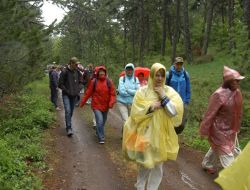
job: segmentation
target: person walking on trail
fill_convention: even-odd
[[[76,57],[72,57],[70,60],[68,65],[61,73],[59,81],[59,88],[62,89],[62,96],[65,112],[66,132],[69,137],[73,135],[72,124],[72,118],[75,105],[76,101],[76,99],[80,91],[80,85],[82,82],[82,76],[78,69],[77,68],[77,63],[78,61]]]
[[[187,120],[188,109],[188,105],[190,101],[191,95],[191,91],[190,78],[188,73],[184,68],[183,66],[184,62],[182,57],[176,57],[174,61],[174,63],[170,68],[169,72],[167,72],[166,83],[166,85],[173,87],[179,94],[181,97],[184,103],[184,110],[183,119],[181,125],[175,128],[176,133],[179,134],[184,130]]]
[[[237,137],[237,133],[240,128],[240,124],[242,113],[242,96],[241,92],[239,88],[239,81],[245,78],[236,71],[226,66],[224,66],[223,77],[223,82],[222,86],[217,89],[211,96],[209,100],[208,108],[200,125],[200,135],[203,137],[208,137],[208,141],[210,145],[210,148],[203,159],[202,164],[203,169],[212,174],[216,172],[216,161],[218,157],[223,168],[228,167],[232,163],[234,159],[235,141]]]
[[[156,63],[152,65],[148,81],[148,85],[142,87],[137,91],[132,105],[131,114],[126,122],[124,126],[122,149],[124,154],[127,159],[136,162],[138,165],[139,169],[135,186],[138,190],[144,190],[146,185],[146,190],[157,190],[161,182],[163,174],[163,162],[169,160],[176,160],[179,148],[178,137],[173,127],[181,124],[183,113],[183,103],[181,98],[177,92],[171,87],[165,85],[166,71],[165,67],[161,63]]]
[[[84,105],[90,97],[92,97],[91,106],[93,111],[95,115],[96,123],[96,133],[100,144],[104,144],[105,142],[105,133],[104,129],[105,123],[107,119],[108,111],[112,108],[116,101],[116,96],[115,87],[112,81],[112,80],[107,77],[107,71],[105,67],[104,66],[100,66],[96,68],[97,76],[91,80],[86,91],[86,92],[83,97],[80,104],[80,107],[83,107]]]
[[[52,66],[51,70],[49,72],[49,80],[51,95],[51,101],[54,105],[56,110],[61,110],[58,106],[57,99],[58,101],[58,82],[59,78],[57,70],[57,67],[56,66]]]
[[[137,77],[134,76],[134,66],[132,63],[128,63],[125,67],[125,76],[120,77],[119,80],[118,88],[117,103],[119,111],[120,112],[123,123],[123,126],[128,117],[130,113],[131,107],[133,100],[134,96],[136,92],[139,88],[140,87],[140,83]]]

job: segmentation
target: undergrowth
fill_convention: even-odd
[[[33,172],[44,166],[43,161],[46,151],[40,147],[42,147],[42,139],[41,137],[44,129],[48,128],[49,124],[53,122],[54,118],[50,101],[48,101],[48,87],[47,79],[32,83],[25,87],[23,91],[18,94],[8,96],[4,98],[0,105],[0,133],[1,137],[0,142],[0,190],[37,190],[42,189],[42,182]]]

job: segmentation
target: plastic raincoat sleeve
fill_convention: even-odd
[[[209,134],[210,127],[211,127],[215,117],[222,104],[222,102],[220,98],[219,94],[215,93],[210,97],[208,108],[200,125],[200,134],[203,135],[208,136]]]
[[[219,173],[219,177],[215,179],[215,182],[219,184],[222,188],[224,190],[250,190],[250,142],[249,142],[240,155],[236,158],[232,164],[232,165],[227,168],[226,168]]]
[[[164,108],[158,109],[151,113],[147,114],[150,106],[153,102],[159,101],[158,97],[154,98],[153,91],[147,91],[147,87],[143,87],[139,89],[136,93],[132,107],[130,116],[126,122],[124,126],[123,139],[123,152],[126,158],[130,160],[134,161],[142,165],[147,168],[153,168],[156,164],[164,161],[169,159],[174,160],[176,159],[179,148],[178,141],[178,137],[174,130],[174,126],[178,126],[182,122],[183,109],[183,105],[181,97],[170,87],[165,86],[166,96],[170,99],[172,104],[175,106],[177,113],[176,117],[170,117],[167,113]]]

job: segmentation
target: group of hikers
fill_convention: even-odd
[[[93,68],[92,64],[87,70],[79,66],[79,62],[76,57],[72,57],[66,67],[61,70],[60,77],[54,67],[50,72],[51,101],[54,103],[56,109],[60,110],[57,104],[57,96],[56,92],[59,87],[62,91],[62,97],[65,113],[66,132],[69,137],[73,136],[72,117],[77,100],[82,108],[91,98],[91,106],[94,117],[94,126],[96,130],[97,139],[100,144],[105,144],[105,130],[104,126],[107,119],[108,111],[116,104],[118,108],[123,122],[122,133],[122,149],[126,158],[137,163],[139,169],[135,186],[137,190],[157,190],[161,182],[163,174],[163,162],[169,160],[176,160],[179,148],[178,135],[184,130],[187,120],[188,106],[190,102],[191,95],[190,74],[183,68],[184,61],[182,57],[176,57],[169,71],[166,70],[165,66],[159,63],[153,63],[147,80],[142,76],[135,76],[135,69],[134,64],[129,63],[124,67],[125,75],[120,77],[117,90],[112,80],[108,76],[107,70],[104,65]],[[210,174],[216,173],[217,168],[217,158],[223,168],[230,166],[235,157],[235,143],[240,126],[242,111],[242,96],[239,87],[239,83],[244,77],[238,72],[224,65],[223,76],[223,83],[211,96],[209,100],[208,108],[200,125],[200,136],[208,138],[210,147],[202,162],[203,169]],[[84,85],[84,93],[81,101],[79,94]]]

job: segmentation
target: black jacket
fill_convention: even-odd
[[[62,94],[64,95],[73,96],[77,96],[79,93],[81,88],[80,85],[82,82],[82,77],[81,73],[77,70],[74,71],[70,69],[68,67],[63,71],[61,72],[59,80],[59,84],[58,86],[61,90],[62,88]]]

